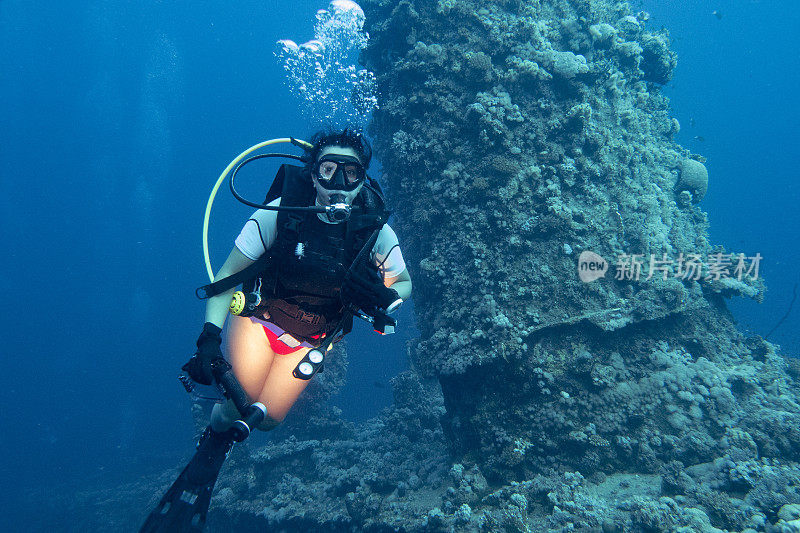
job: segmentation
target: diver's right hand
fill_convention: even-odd
[[[212,362],[219,358],[222,358],[221,345],[221,328],[207,321],[204,325],[203,330],[197,341],[197,351],[193,357],[181,368],[186,371],[193,380],[203,385],[211,385],[213,381]]]

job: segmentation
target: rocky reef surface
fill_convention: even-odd
[[[209,516],[209,531],[632,531],[800,531],[800,365],[758,337],[744,338],[736,329],[724,303],[728,296],[762,297],[764,286],[751,276],[714,276],[707,258],[731,252],[709,243],[706,216],[698,205],[707,191],[709,177],[701,158],[672,140],[679,128],[659,87],[671,78],[677,60],[664,31],[654,31],[626,4],[587,0],[477,1],[465,0],[370,0],[362,2],[371,40],[361,59],[376,75],[381,100],[371,128],[412,279],[420,338],[408,348],[413,369],[394,379],[395,405],[363,426],[345,422],[323,401],[342,383],[343,359],[320,376],[315,389],[265,448],[238,447],[220,479]],[[589,250],[609,260],[636,253],[645,258],[640,279],[611,273],[588,284],[577,277],[578,255]],[[651,272],[646,258],[679,258],[691,253],[707,260],[701,277],[680,276],[679,265]],[[129,488],[153,505],[172,474]],[[106,524],[119,507],[110,496],[100,507]]]

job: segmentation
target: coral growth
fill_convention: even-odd
[[[295,423],[292,438],[278,440],[223,475],[209,521],[218,531],[247,526],[293,531],[732,531],[797,530],[800,517],[800,399],[796,391],[797,370],[761,338],[745,338],[734,328],[723,298],[739,294],[758,299],[764,288],[754,277],[680,276],[679,266],[645,261],[640,277],[608,274],[588,284],[579,279],[579,254],[590,250],[614,266],[613,258],[723,257],[709,242],[706,215],[695,204],[706,193],[708,174],[698,159],[672,140],[679,127],[658,87],[670,79],[676,60],[664,32],[649,30],[645,16],[634,14],[627,3],[592,0],[370,0],[362,3],[371,40],[361,59],[376,76],[381,101],[371,127],[415,291],[420,337],[409,349],[414,370],[395,379],[395,406],[358,430],[319,410],[312,430]]]
[[[692,159],[687,159],[681,162],[680,173],[676,187],[676,191],[680,194],[688,192],[690,201],[695,203],[701,201],[707,192],[708,186],[708,172],[703,163]]]

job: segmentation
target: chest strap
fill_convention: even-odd
[[[206,299],[228,291],[257,276],[263,271],[270,260],[270,254],[264,254],[253,263],[244,269],[238,272],[209,284],[200,287],[196,289],[196,296],[200,299]]]

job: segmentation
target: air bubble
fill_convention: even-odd
[[[292,93],[298,95],[302,114],[310,121],[323,122],[333,126],[365,128],[371,112],[378,107],[375,77],[373,73],[357,66],[359,53],[368,45],[368,35],[363,30],[365,14],[358,4],[349,0],[333,0],[326,10],[316,11],[315,37],[299,46],[291,39],[278,40],[275,53],[287,73],[287,82]]]

